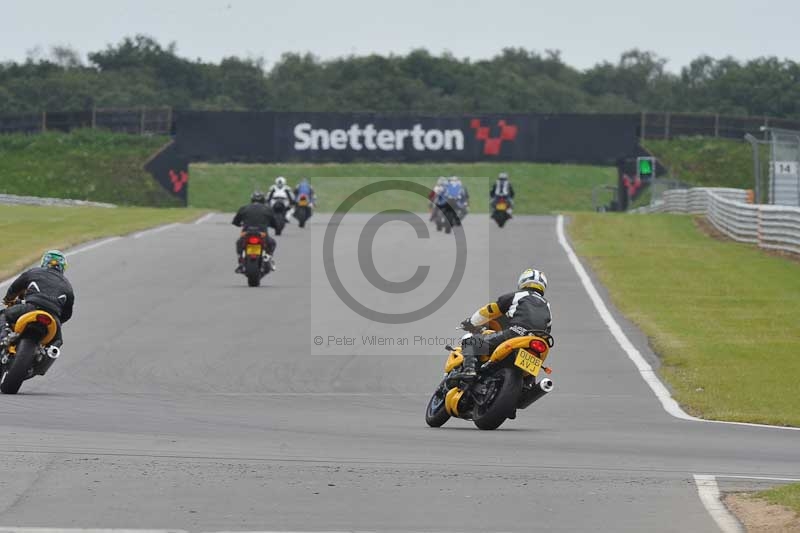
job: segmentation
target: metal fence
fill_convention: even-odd
[[[644,139],[670,139],[681,136],[702,136],[741,139],[748,133],[765,137],[767,128],[781,128],[800,129],[800,120],[782,119],[770,117],[739,117],[714,114],[676,113],[669,112],[657,113],[643,112],[640,117],[639,138]]]
[[[0,133],[26,133],[30,134],[48,131],[57,131],[68,132],[75,129],[84,128],[102,129],[117,132],[144,135],[150,135],[154,134],[167,135],[173,131],[173,109],[168,107],[152,108],[96,108],[88,111],[68,112],[48,112],[8,115],[0,115]]]
[[[770,138],[769,194],[769,203],[774,204],[800,207],[800,131],[795,131],[776,128],[767,128]]]
[[[712,188],[696,188],[667,191],[660,202],[630,211],[634,213],[651,213],[655,212],[704,214],[711,224],[724,234],[737,241],[756,244],[763,248],[780,250],[800,254],[800,208],[783,206],[747,203],[753,198],[750,191],[738,189]]]
[[[0,115],[0,133],[36,133],[49,130],[68,131],[78,128],[100,128],[136,134],[168,134],[174,130],[174,113],[171,107],[110,108],[73,112],[47,112],[11,115]],[[741,117],[711,114],[660,112],[643,112],[624,116],[639,124],[637,134],[640,139],[670,139],[681,136],[705,136],[738,139],[749,133],[766,139],[767,128],[800,129],[800,120],[782,119],[770,117]]]

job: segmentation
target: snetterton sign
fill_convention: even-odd
[[[310,122],[303,122],[295,125],[293,129],[294,137],[294,151],[325,151],[329,150],[378,151],[389,152],[410,150],[419,151],[463,151],[465,146],[465,137],[462,129],[449,129],[423,128],[422,124],[416,123],[410,128],[393,129],[377,128],[371,122],[362,127],[359,123],[354,123],[345,129],[337,129],[315,128]]]

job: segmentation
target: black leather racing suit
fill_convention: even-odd
[[[492,186],[490,190],[490,206],[494,209],[498,199],[505,196],[508,200],[509,206],[513,208],[514,190],[509,180],[498,180]]]
[[[499,319],[504,316],[508,326],[502,331],[487,335],[477,335],[462,341],[462,352],[465,358],[464,369],[474,369],[478,355],[489,355],[503,342],[511,338],[526,335],[530,331],[541,331],[550,332],[552,319],[549,302],[538,291],[527,289],[522,289],[515,292],[505,294],[478,310],[465,322],[477,329],[491,320]]]
[[[260,202],[253,202],[240,208],[233,219],[232,224],[245,230],[253,228],[266,234],[266,245],[267,253],[273,255],[276,245],[276,241],[269,236],[267,229],[276,226],[276,220],[270,207]],[[237,258],[241,258],[242,252],[244,248],[244,237],[240,236],[236,243]]]
[[[57,346],[62,345],[61,324],[65,323],[72,317],[74,301],[74,293],[71,284],[59,270],[52,268],[36,268],[26,270],[10,286],[3,301],[9,302],[17,298],[21,298],[25,300],[24,304],[11,305],[0,313],[9,325],[13,325],[23,314],[37,309],[46,311],[54,316],[59,324],[57,335],[51,344]]]

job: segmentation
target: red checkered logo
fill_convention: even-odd
[[[188,173],[185,171],[181,171],[177,174],[174,170],[170,170],[169,173],[170,179],[173,185],[173,191],[176,193],[180,192],[188,181]]]
[[[494,156],[499,155],[503,141],[514,141],[518,132],[518,127],[514,125],[510,125],[504,120],[500,120],[496,123],[499,128],[499,135],[491,137],[490,126],[483,126],[480,119],[471,119],[470,128],[475,130],[475,136],[477,140],[484,142],[483,154]]]

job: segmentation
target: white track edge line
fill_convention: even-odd
[[[194,221],[194,224],[197,225],[202,224],[213,217],[216,213],[212,212],[211,212],[204,215],[198,219]]]
[[[114,236],[77,248],[73,250],[69,250],[64,254],[68,257],[90,250],[94,249],[122,238],[118,236]],[[15,280],[17,276],[15,276],[0,282],[0,288],[3,288],[11,284]],[[2,528],[0,528],[0,532],[2,532]]]
[[[161,232],[181,225],[180,223],[173,223],[159,226],[138,232],[132,235],[132,238],[137,239],[149,235]]]
[[[564,226],[564,215],[558,215],[556,226],[558,240],[582,283],[600,317],[622,349],[637,368],[640,374],[659,400],[666,412],[676,418],[684,420],[733,425],[786,430],[800,431],[800,427],[789,427],[764,424],[710,420],[695,417],[686,413],[672,397],[669,391],[659,378],[654,370],[628,338],[605,304],[580,261],[565,237]]]
[[[102,246],[121,239],[123,237],[117,236],[113,236],[75,249],[66,251],[65,254],[67,257],[79,254]]]
[[[700,475],[694,474],[694,478],[697,490],[701,501],[712,518],[724,533],[741,533],[745,530],[736,518],[727,508],[721,500],[719,489],[715,477],[711,475]]]

